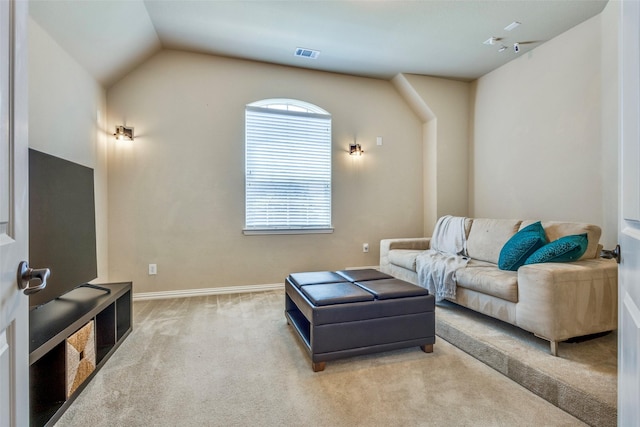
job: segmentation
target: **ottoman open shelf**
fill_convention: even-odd
[[[327,361],[347,357],[416,346],[428,353],[432,352],[435,341],[435,299],[427,290],[372,269],[293,273],[285,279],[285,317],[296,332],[310,356],[314,372],[322,371]]]

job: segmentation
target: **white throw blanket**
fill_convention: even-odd
[[[454,255],[461,255],[466,256],[466,238],[464,225],[466,218],[448,215],[440,218],[437,222],[431,239],[430,248],[439,252]]]
[[[456,278],[456,270],[467,265],[468,259],[466,255],[466,239],[464,227],[465,217],[444,216],[438,220],[431,241],[431,248],[418,255],[416,263],[419,284],[436,297],[436,302],[448,298],[455,299],[457,283]]]

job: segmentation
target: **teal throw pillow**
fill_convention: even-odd
[[[529,257],[540,248],[547,244],[548,241],[540,220],[522,229],[512,236],[505,244],[501,250],[498,262],[498,267],[503,270],[515,271],[524,264]]]
[[[525,261],[525,265],[548,262],[569,262],[578,260],[586,251],[588,244],[587,233],[579,235],[571,235],[560,238],[542,247],[535,252]]]

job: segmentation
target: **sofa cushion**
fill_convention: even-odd
[[[473,221],[467,242],[467,252],[469,257],[479,260],[498,264],[500,251],[507,241],[518,231],[521,221],[517,220],[476,218]]]
[[[548,262],[569,262],[578,260],[585,252],[588,245],[587,233],[578,235],[565,236],[546,245],[536,251],[525,261],[525,265]]]
[[[512,302],[517,303],[518,299],[517,272],[513,271],[500,270],[495,264],[479,262],[472,260],[465,267],[456,271],[457,281],[457,286]]]
[[[498,267],[503,270],[515,271],[524,264],[528,257],[534,253],[538,249],[548,243],[545,233],[540,221],[538,221],[519,230],[516,234],[512,236],[502,248],[499,256]]]
[[[415,272],[416,270],[416,259],[418,255],[425,251],[421,250],[412,250],[396,249],[389,251],[388,259],[390,264],[396,265]]]

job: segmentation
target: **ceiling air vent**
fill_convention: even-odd
[[[295,52],[295,56],[307,58],[311,59],[315,59],[319,56],[320,52],[315,50],[303,48],[296,48]]]

